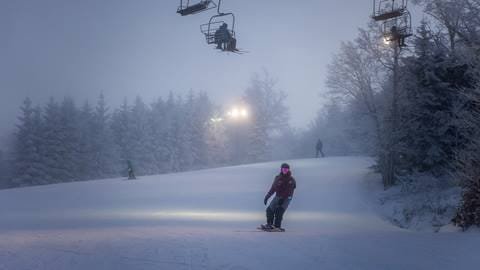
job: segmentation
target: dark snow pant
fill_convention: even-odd
[[[135,180],[136,178],[132,169],[129,169],[128,172],[128,179],[131,180]]]
[[[316,149],[316,158],[320,157],[319,156],[319,152],[323,158],[324,157],[324,153],[323,153],[322,149]]]
[[[273,199],[270,203],[266,210],[267,222],[267,224],[272,225],[273,225],[278,228],[281,228],[281,224],[282,222],[283,216],[289,205],[290,201],[289,199],[284,199],[276,196]]]

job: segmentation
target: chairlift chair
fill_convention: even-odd
[[[215,37],[217,32],[224,23],[228,25],[227,30],[231,38],[235,39],[235,17],[233,13],[220,13],[215,15],[210,18],[209,22],[201,25],[200,26],[201,33],[205,35],[206,40],[207,44],[218,44],[219,40]],[[222,51],[231,51],[233,52],[238,50],[235,48],[223,48]],[[229,16],[231,20],[222,20]]]
[[[372,18],[376,21],[382,21],[389,20],[394,18],[401,17],[407,10],[407,4],[408,0],[373,0],[373,13]]]
[[[191,1],[189,0],[180,0],[180,5],[177,10],[177,14],[178,13],[183,16],[194,14],[218,7],[217,6],[216,3],[212,0]],[[193,3],[190,2],[195,2]]]
[[[398,42],[399,46],[402,47],[406,46],[405,43],[405,39],[413,35],[411,21],[411,14],[406,10],[401,17],[395,17],[391,19],[384,21],[383,26],[383,34],[386,41],[390,42],[394,42],[394,41]]]

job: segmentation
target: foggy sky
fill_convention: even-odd
[[[322,104],[320,94],[324,88],[325,70],[333,53],[337,52],[341,41],[353,39],[356,35],[358,27],[364,27],[369,20],[372,7],[371,0],[304,0],[296,1],[262,0],[224,0],[222,10],[235,12],[238,47],[250,52],[242,55],[220,53],[206,43],[199,29],[199,25],[208,21],[215,11],[182,17],[175,12],[180,1],[169,0],[0,0],[0,137],[12,128],[24,97],[31,97],[34,103],[43,105],[51,96],[61,99],[65,96],[74,97],[78,106],[87,99],[94,103],[100,93],[104,94],[109,105],[114,108],[126,97],[132,101],[139,94],[147,103],[159,96],[165,97],[169,91],[182,94],[191,89],[198,91],[207,91],[212,100],[218,104],[226,103],[242,94],[254,72],[268,71],[271,76],[278,79],[278,87],[288,95],[287,99],[293,126],[304,127],[311,121]]]

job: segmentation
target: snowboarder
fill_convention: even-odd
[[[320,157],[319,156],[319,152],[323,158],[324,157],[323,148],[323,144],[321,140],[319,138],[316,145],[316,158]]]
[[[283,216],[289,205],[292,199],[294,191],[296,187],[296,180],[292,177],[289,164],[283,163],[281,166],[281,170],[280,174],[276,176],[272,185],[269,191],[266,195],[264,199],[264,205],[266,205],[270,197],[275,193],[275,196],[270,203],[266,210],[267,224],[261,225],[261,229],[268,231],[283,231],[285,230],[281,227]]]

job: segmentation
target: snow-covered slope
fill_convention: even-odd
[[[264,221],[263,198],[278,170],[280,162],[240,166],[184,173],[145,177],[132,181],[115,179],[55,185],[0,191],[0,269],[235,269],[467,269],[480,264],[478,253],[480,235],[473,233],[439,233],[413,232],[402,230],[379,218],[369,203],[366,181],[372,161],[367,158],[354,157],[290,161],[298,187],[291,205],[285,216],[286,233],[272,233],[256,232],[255,227]]]

